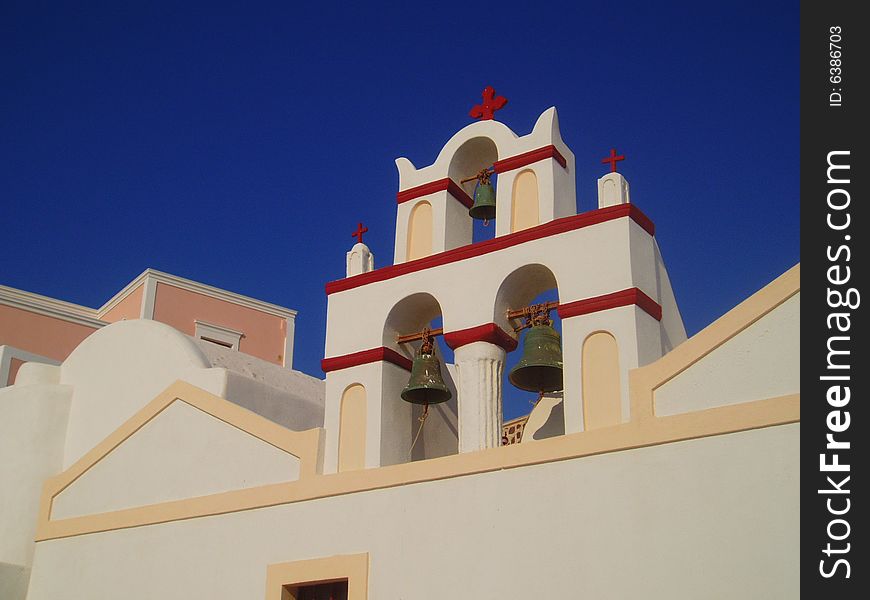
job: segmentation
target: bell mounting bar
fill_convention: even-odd
[[[433,337],[439,335],[443,335],[443,328],[431,329],[425,327],[422,331],[410,334],[396,336],[398,343],[406,343],[419,340],[422,340],[421,352],[425,353],[431,353],[433,349]]]
[[[399,335],[397,338],[398,343],[406,343],[414,341],[422,340],[428,337],[432,337],[440,335],[443,335],[443,328],[431,329],[425,327],[422,331],[404,335]]]
[[[461,180],[460,183],[464,184],[468,182],[476,180],[484,185],[489,182],[490,177],[494,171],[494,167],[490,166],[483,169],[475,175]]]
[[[546,324],[552,323],[549,317],[549,312],[559,307],[558,301],[545,302],[547,303],[530,305],[519,309],[506,311],[506,315],[509,320],[524,318],[526,322],[519,326],[514,326],[514,331],[518,332],[533,325]]]

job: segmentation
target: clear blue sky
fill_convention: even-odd
[[[630,180],[633,201],[657,224],[657,234],[689,333],[694,333],[799,260],[798,2],[636,2],[440,3],[348,6],[319,3],[219,3],[66,3],[4,2],[0,7],[0,219],[4,252],[0,283],[97,308],[147,266],[300,310],[295,367],[319,377],[325,331],[325,281],[342,277],[356,222],[366,222],[377,267],[391,264],[395,229],[396,157],[405,155],[418,166],[430,164],[451,134],[472,121],[466,114],[487,83],[510,100],[497,117],[522,136],[546,107],[557,105],[564,139],[576,154],[579,209],[594,208],[596,179],[607,170],[599,161],[614,146],[628,157],[619,170]]]

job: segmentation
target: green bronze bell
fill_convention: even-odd
[[[432,353],[426,353],[421,351],[413,360],[410,378],[408,383],[401,393],[402,399],[412,404],[435,404],[447,401],[453,396],[445,384],[442,378],[439,359]]]
[[[474,204],[469,210],[469,215],[474,219],[487,221],[495,219],[496,213],[496,199],[494,187],[487,177],[477,185],[474,192]]]
[[[563,389],[563,363],[559,333],[550,324],[538,324],[531,326],[525,337],[522,357],[509,374],[509,380],[516,388],[536,392],[551,392]]]

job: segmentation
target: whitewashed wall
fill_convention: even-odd
[[[299,475],[299,459],[269,444],[182,401],[176,400],[54,498],[51,516],[56,519],[105,512],[298,479]]]
[[[60,471],[63,454],[64,433],[69,413],[71,391],[70,387],[47,384],[11,385],[0,390],[0,562],[29,567],[32,557],[38,507],[45,479]]]
[[[656,390],[655,395],[655,413],[664,416],[791,394],[800,393],[800,294],[799,292]]]
[[[762,599],[799,597],[799,540],[798,469],[799,425],[787,425],[647,448],[224,515],[37,543],[29,600],[53,600],[57,598],[207,598],[214,600],[263,597],[267,564],[341,554],[370,553],[369,599],[397,599],[586,597],[600,599]]]
[[[177,379],[182,379],[218,395],[224,396],[226,376],[222,370],[210,368],[210,363],[192,340],[170,326],[152,320],[131,320],[114,323],[92,334],[74,350],[62,365],[60,383],[73,386],[73,397],[65,443],[64,468],[68,467],[133,415]]]

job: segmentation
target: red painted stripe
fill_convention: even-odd
[[[457,248],[415,260],[390,266],[347,278],[328,282],[325,287],[327,295],[394,278],[410,273],[483,255],[530,241],[625,217],[629,217],[650,234],[654,235],[655,230],[652,222],[634,204],[621,204],[562,218],[514,233]]]
[[[384,361],[389,362],[409,371],[411,370],[412,361],[390,348],[380,347],[335,357],[331,357],[322,359],[321,364],[321,368],[326,373],[351,367],[375,362]]]
[[[662,319],[662,309],[660,305],[642,291],[636,287],[604,295],[559,305],[558,312],[560,318],[567,318],[624,306],[636,305],[658,321]]]
[[[628,206],[630,211],[629,216],[651,236],[655,236],[655,226],[652,220],[633,204],[627,204],[621,206]]]
[[[554,145],[550,145],[544,147],[501,160],[494,162],[494,168],[496,173],[500,173],[517,169],[522,167],[542,160],[551,158],[557,161],[563,168],[567,168],[567,161]]]
[[[630,288],[621,291],[568,303],[560,304],[557,309],[559,317],[563,319],[624,306],[636,305],[657,320],[662,319],[662,309],[660,305],[638,288]],[[321,368],[325,373],[380,361],[390,362],[410,372],[413,361],[388,347],[380,347],[340,356],[325,358],[321,360]],[[518,344],[517,340],[493,322],[444,334],[444,340],[452,350],[474,342],[483,341],[501,346],[508,352],[515,350]]]
[[[444,341],[452,350],[473,342],[484,341],[500,346],[508,352],[513,351],[517,346],[517,340],[494,323],[488,323],[482,325],[444,334]]]
[[[473,200],[463,189],[450,178],[443,179],[431,182],[406,190],[397,193],[397,203],[400,204],[419,197],[439,192],[446,191],[453,197],[468,208],[473,207]]]

